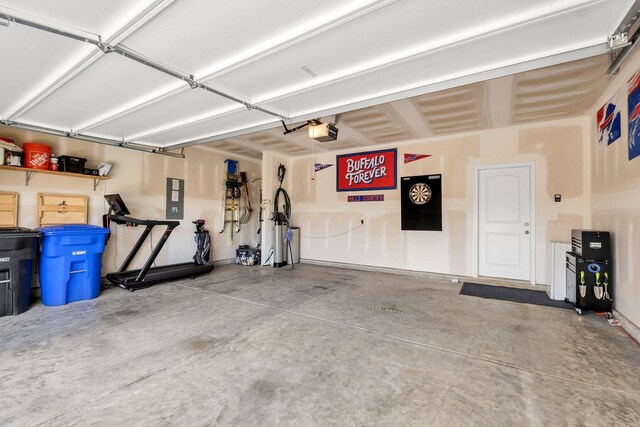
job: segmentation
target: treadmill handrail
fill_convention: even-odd
[[[115,223],[134,226],[143,225],[145,228],[117,272],[107,274],[107,279],[112,283],[131,291],[147,287],[161,279],[166,280],[203,274],[213,271],[213,264],[207,265],[201,265],[194,263],[183,263],[166,265],[153,268],[152,265],[174,229],[181,224],[177,220],[145,220],[117,214],[110,211],[108,215],[109,220]],[[127,269],[150,234],[153,228],[159,226],[167,226],[159,240],[153,247],[149,256],[144,263],[141,269],[127,272]],[[162,271],[161,277],[155,277],[152,273],[148,282],[146,281],[148,273],[152,271]],[[190,268],[183,267],[192,264]]]
[[[122,224],[144,225],[145,229],[140,236],[118,270],[118,272],[125,272],[150,234],[152,229],[159,224],[161,226],[166,225],[167,227],[158,242],[152,249],[151,253],[145,262],[136,280],[137,281],[143,281],[148,271],[160,252],[165,243],[172,232],[179,224],[179,221],[157,220],[143,220],[126,216],[111,214],[111,221]]]
[[[155,226],[158,225],[165,225],[174,228],[181,224],[180,222],[175,220],[160,220],[140,219],[132,217],[114,214],[111,214],[110,217],[111,221],[120,224],[145,225]]]

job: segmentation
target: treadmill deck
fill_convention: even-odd
[[[199,265],[192,262],[183,263],[150,268],[142,281],[136,282],[135,280],[141,270],[139,269],[122,272],[107,273],[106,278],[113,284],[128,289],[132,289],[146,287],[155,283],[173,280],[186,277],[191,277],[209,273],[214,269],[213,265]]]

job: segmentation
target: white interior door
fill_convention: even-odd
[[[478,215],[478,275],[523,280],[531,280],[532,267],[531,263],[533,219],[532,210],[532,166],[514,166],[480,169],[478,175]]]

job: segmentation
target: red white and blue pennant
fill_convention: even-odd
[[[431,157],[431,155],[425,154],[421,154],[405,153],[404,156],[404,164],[405,164],[418,160],[425,158]]]

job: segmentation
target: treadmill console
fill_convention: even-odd
[[[130,214],[130,212],[122,199],[119,194],[112,194],[104,196],[111,209],[111,211],[117,215],[121,215],[122,216]]]

